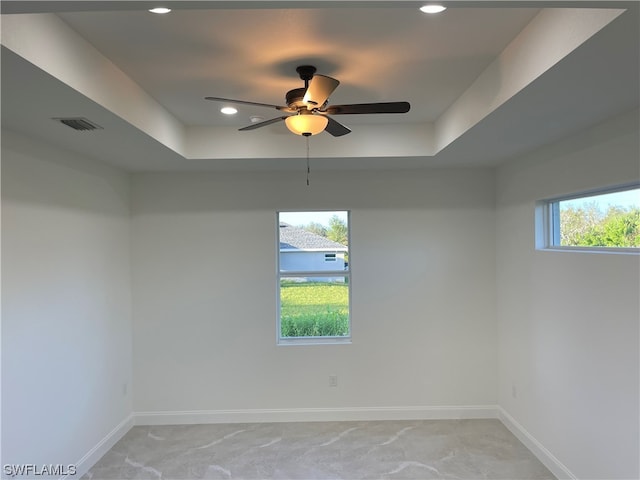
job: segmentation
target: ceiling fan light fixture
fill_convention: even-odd
[[[447,8],[442,5],[436,4],[428,4],[421,7],[420,6],[420,11],[424,13],[431,14],[435,14],[443,12]]]
[[[171,12],[171,10],[170,8],[162,7],[156,7],[154,8],[148,10],[148,11],[155,14],[166,14]]]
[[[220,112],[226,115],[233,115],[237,113],[238,111],[235,107],[228,106],[221,108]]]
[[[298,114],[286,118],[285,121],[287,127],[292,133],[305,136],[315,135],[324,131],[328,123],[328,119],[324,116],[320,115],[306,114]]]
[[[382,102],[340,105],[327,105],[329,96],[339,84],[338,80],[327,76],[315,74],[316,68],[309,65],[301,65],[295,69],[305,83],[305,88],[296,88],[287,92],[285,97],[287,105],[278,105],[218,97],[208,96],[204,99],[229,104],[237,104],[264,107],[275,109],[281,113],[277,117],[265,120],[256,116],[250,117],[252,124],[239,129],[239,131],[249,131],[284,121],[287,128],[292,133],[306,137],[319,134],[324,131],[334,137],[340,137],[351,132],[351,130],[332,118],[331,115],[384,114],[396,114],[407,113],[410,109],[410,105],[407,101],[397,102]]]

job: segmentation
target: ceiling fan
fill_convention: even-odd
[[[326,131],[334,137],[344,136],[352,131],[348,128],[335,120],[329,115],[378,114],[390,114],[405,113],[409,111],[411,105],[407,102],[394,102],[372,103],[341,105],[328,105],[328,98],[341,82],[333,78],[317,74],[315,66],[303,65],[295,68],[306,86],[291,90],[286,93],[286,106],[279,106],[270,104],[208,96],[204,98],[213,101],[258,106],[272,108],[287,114],[241,128],[240,131],[252,130],[276,123],[284,120],[288,129],[295,134],[306,136],[310,136]]]

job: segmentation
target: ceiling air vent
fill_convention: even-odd
[[[104,128],[100,126],[83,117],[71,117],[69,118],[53,118],[53,120],[57,121],[75,130],[80,131],[90,131]]]

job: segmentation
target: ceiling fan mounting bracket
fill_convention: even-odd
[[[302,80],[305,81],[305,89],[308,85],[306,84],[310,81],[317,70],[315,66],[307,65],[301,65],[296,68],[296,71],[299,75]]]

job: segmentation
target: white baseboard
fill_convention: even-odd
[[[134,414],[134,425],[166,425],[189,424],[234,423],[289,422],[334,421],[414,420],[441,419],[463,419],[498,418],[498,405],[482,405],[480,406],[437,406],[415,407],[363,407],[341,408],[311,408],[277,409],[210,410],[202,411],[138,412]]]
[[[80,478],[126,434],[134,425],[134,415],[132,413],[126,418],[109,433],[75,464],[76,468],[76,474],[72,476],[65,476],[61,479],[70,478]]]
[[[559,479],[564,479],[577,480],[577,477],[548,450],[520,424],[501,407],[498,407],[498,417],[505,426]]]

